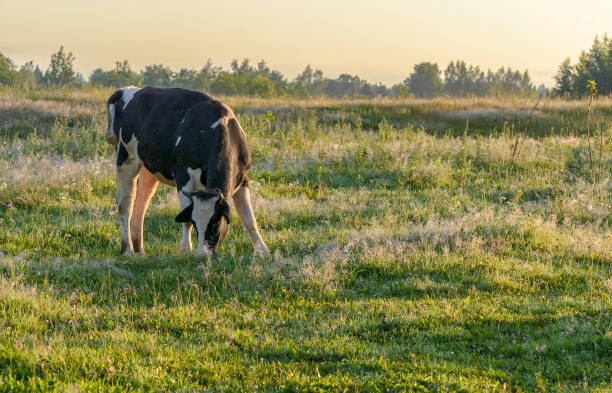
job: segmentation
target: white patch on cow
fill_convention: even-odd
[[[129,87],[127,88],[123,88],[122,90],[122,94],[123,108],[121,109],[125,109],[128,104],[133,98],[135,93],[139,91],[141,89],[139,88],[133,87]]]
[[[108,126],[107,131],[105,137],[106,142],[112,145],[116,145],[117,143],[117,139],[114,133],[115,111],[115,105],[113,104],[109,104],[108,107]]]
[[[120,143],[124,146],[128,153],[128,156],[131,157],[138,156],[137,150],[138,142],[137,138],[133,135],[128,143],[125,143],[122,136],[122,129],[120,129],[119,132]]]
[[[212,129],[213,129],[219,125],[224,118],[225,117],[222,117],[220,118],[214,123],[209,127]]]
[[[111,134],[113,133],[113,129],[115,116],[115,105],[113,104],[109,104],[108,108],[109,118],[109,122],[108,129],[107,133]]]
[[[180,135],[177,139],[176,144],[175,142],[175,146],[178,146],[179,142],[180,144],[181,137]]]
[[[192,218],[198,231],[198,241],[196,251],[196,255],[211,255],[212,251],[208,249],[205,243],[205,232],[210,220],[214,214],[214,207],[219,197],[215,197],[202,200],[196,196],[192,198],[193,207]],[[199,168],[186,168],[190,178],[187,183],[182,187],[181,191],[188,192],[205,191],[205,186],[201,181],[202,170]],[[184,227],[183,234],[182,244],[186,249],[188,245],[188,232]],[[179,200],[186,194],[180,193],[179,192]]]
[[[189,181],[184,188],[188,186],[189,186],[188,190],[193,192],[198,191],[202,191],[206,189],[204,185],[202,184],[201,179],[202,170],[199,168],[193,169],[189,167],[187,171],[190,177]]]
[[[237,211],[241,221],[250,234],[254,247],[256,253],[267,254],[269,251],[259,233],[255,217],[253,214],[252,208],[250,200],[250,195],[248,187],[237,187],[237,190],[233,197],[234,205]]]
[[[189,175],[189,179],[187,183],[182,187],[180,191],[185,192],[191,192],[200,191],[205,189],[200,180],[201,173],[201,169],[196,169],[188,168],[187,171]],[[178,196],[180,197],[181,192]]]
[[[219,197],[217,196],[202,200],[196,196],[193,199],[194,206],[193,207],[192,218],[198,231],[198,240],[196,252],[196,255],[209,255],[213,254],[205,243],[205,233],[209,223],[215,212],[215,205]]]
[[[185,122],[185,118],[183,118],[179,124],[180,125],[181,125]]]
[[[138,156],[137,149],[138,142],[136,137],[132,137],[129,143],[125,143],[121,138],[121,133],[119,141],[128,152],[128,157],[121,165],[117,167],[117,194],[116,198],[119,209],[120,223],[122,243],[122,252],[132,253],[133,249],[131,241],[130,228],[130,217],[132,213],[134,199],[136,195],[135,191],[136,187],[136,182],[138,171],[142,163]]]

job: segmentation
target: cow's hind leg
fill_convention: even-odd
[[[125,147],[121,144],[119,144],[117,159],[117,193],[116,200],[119,211],[121,235],[121,247],[122,253],[133,254],[133,249],[131,241],[130,230],[130,223],[135,193],[137,177],[141,164],[139,160],[134,157],[128,157]]]
[[[234,204],[238,213],[240,220],[249,233],[256,253],[268,253],[268,249],[261,237],[259,233],[256,221],[251,206],[249,189],[245,186],[241,186],[233,195]]]
[[[186,251],[188,252],[192,251],[191,233],[193,226],[192,222],[182,223],[182,236],[180,248],[182,251]],[[188,207],[189,205],[193,203],[191,199],[184,194],[183,192],[179,191],[178,194],[181,211]],[[183,190],[187,191],[186,189]]]
[[[134,203],[131,221],[131,238],[134,252],[139,253],[144,253],[143,240],[143,229],[144,217],[149,203],[157,188],[159,181],[143,166],[141,166],[138,177],[136,197]]]

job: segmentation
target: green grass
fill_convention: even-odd
[[[490,392],[611,391],[612,373],[612,144],[608,127],[612,101],[599,101],[595,173],[591,173],[584,128],[585,102],[548,102],[529,124],[518,118],[534,104],[526,101],[454,100],[389,102],[229,99],[246,131],[254,162],[250,175],[253,201],[263,237],[272,251],[270,258],[253,257],[249,237],[232,212],[233,227],[215,259],[204,259],[179,253],[180,229],[173,219],[180,209],[173,189],[161,185],[145,219],[145,257],[120,257],[112,150],[104,142],[104,91],[48,92],[3,95],[0,103],[0,392],[41,391],[205,391]],[[512,160],[512,149],[518,130],[527,134],[519,159]],[[503,111],[500,120],[471,114]],[[604,145],[599,158],[599,130],[604,129]],[[447,123],[459,111],[462,118],[456,126]]]

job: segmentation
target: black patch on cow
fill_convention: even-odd
[[[229,207],[228,203],[224,200],[219,199],[215,207],[215,212],[210,220],[205,233],[205,239],[209,248],[215,250],[227,234],[228,233],[230,224]]]
[[[119,143],[118,147],[117,158],[117,167],[120,167],[129,157],[128,153],[126,149],[122,143]]]
[[[131,240],[126,241],[122,240],[121,245],[121,250],[122,254],[128,252],[129,248],[129,243],[127,243]]]
[[[121,90],[116,90],[109,98],[107,101],[107,105],[113,104],[116,105],[123,95],[123,91],[120,89]]]
[[[223,195],[221,194],[219,190],[207,190],[203,191],[198,191],[192,194],[194,196],[203,201],[214,197],[219,197],[221,201],[223,199]]]
[[[172,172],[173,176],[177,189],[178,192],[182,192],[181,191],[189,181],[190,180],[190,176],[185,168],[173,168]]]
[[[192,202],[191,204],[184,209],[175,217],[175,221],[181,223],[193,222],[192,217],[193,208],[194,206]]]
[[[135,241],[132,241],[133,247],[133,251],[136,253],[144,253],[144,249],[141,249],[139,243]]]

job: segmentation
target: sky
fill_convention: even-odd
[[[595,35],[612,34],[612,0],[421,0],[308,0],[232,0],[106,0],[102,1],[72,0],[0,0],[0,51],[20,65],[31,59],[44,70],[48,65],[50,55],[62,45],[76,56],[75,69],[88,77],[94,68],[112,69],[115,61],[127,59],[135,71],[149,64],[162,63],[176,70],[182,67],[200,69],[208,59],[227,69],[232,59],[249,58],[253,64],[264,59],[268,65],[292,79],[308,64],[335,79],[341,72],[356,75],[371,82],[380,82],[390,85],[400,82],[408,76],[416,63],[427,61],[437,62],[443,70],[451,60],[462,59],[483,69],[505,67],[529,71],[534,82],[552,86],[559,64],[568,56],[575,62],[581,50],[590,48]]]

